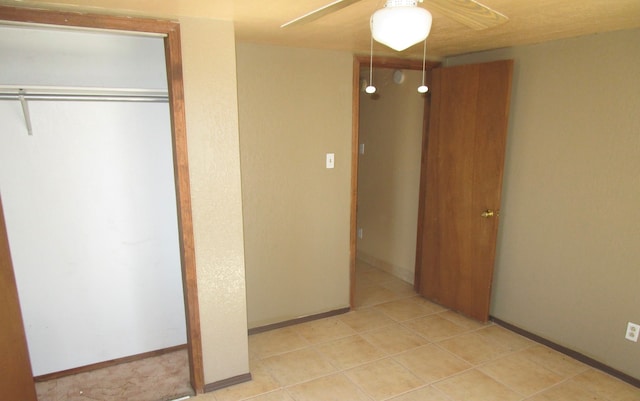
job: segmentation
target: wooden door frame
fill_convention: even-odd
[[[360,71],[362,67],[367,67],[372,63],[373,67],[380,68],[422,70],[424,61],[407,59],[384,57],[373,57],[372,61],[369,56],[354,56],[353,68],[352,109],[352,134],[351,157],[351,188],[350,221],[350,305],[351,309],[355,308],[356,277],[357,223],[358,177],[359,147],[359,112],[361,88],[360,84],[361,80]],[[424,106],[422,136],[421,171],[426,162],[426,149],[428,136],[430,101],[430,92],[426,93]],[[426,82],[428,86],[431,69],[438,67],[441,63],[426,61]],[[424,191],[423,178],[421,173],[420,184],[420,199],[423,199]],[[421,238],[417,238],[417,247],[416,252],[418,257],[421,250],[420,242]],[[418,217],[419,223],[424,211],[419,206]],[[415,289],[420,280],[415,280],[414,285]],[[416,278],[419,273],[416,267]]]
[[[59,26],[159,34],[164,36],[165,55],[169,97],[174,170],[183,290],[184,296],[191,386],[198,395],[204,391],[204,375],[198,299],[190,188],[187,145],[180,31],[179,23],[175,21],[73,12],[0,6],[0,21],[9,21],[21,23]]]
[[[0,332],[0,382],[0,396],[12,399],[20,399],[24,401],[37,401],[36,389],[33,380],[33,375],[18,297],[14,271],[12,264],[4,214],[0,195],[0,306],[0,317],[4,323]]]

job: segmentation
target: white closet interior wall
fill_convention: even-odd
[[[36,376],[187,343],[182,289],[169,114],[168,103],[136,103],[49,101],[29,102],[34,135],[28,137],[20,101],[3,99],[0,103],[0,189],[33,370]],[[163,38],[0,25],[0,85],[167,89]]]

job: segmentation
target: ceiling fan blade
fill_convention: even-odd
[[[288,27],[302,23],[307,23],[313,21],[331,13],[335,12],[350,5],[362,0],[336,0],[324,6],[303,15],[281,25],[280,27],[283,28]]]
[[[473,0],[424,0],[428,9],[437,10],[448,17],[469,27],[476,30],[481,30],[493,27],[504,23],[508,21],[508,17],[488,7]]]

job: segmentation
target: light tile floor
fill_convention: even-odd
[[[403,401],[565,401],[625,401],[640,400],[639,389],[494,324],[480,324],[416,296],[411,286],[388,274],[360,262],[357,267],[357,309],[346,314],[249,336],[250,366],[254,380],[196,397],[197,401],[360,401],[384,400]]]

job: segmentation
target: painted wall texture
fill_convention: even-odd
[[[232,23],[185,17],[180,19],[181,29],[188,145],[199,302],[203,349],[205,382],[210,383],[248,373],[248,349],[241,192],[240,183],[240,166],[236,85],[235,41]]]
[[[636,378],[640,378],[640,344],[624,340],[627,321],[640,322],[640,228],[640,123],[638,117],[640,106],[640,46],[640,30],[630,30],[449,58],[446,65],[454,65],[509,58],[516,59],[506,160],[497,262],[494,280],[492,315],[602,362]]]
[[[248,313],[249,327],[256,327],[346,307],[349,303],[349,233],[350,203],[352,54],[341,52],[288,48],[240,43],[237,47],[239,111]],[[325,169],[325,153],[335,153],[335,169]]]
[[[396,83],[393,79],[394,68],[374,68],[373,81],[378,90],[374,95],[360,94],[360,119],[359,142],[364,145],[364,154],[359,154],[358,185],[358,227],[363,229],[363,238],[357,241],[357,257],[385,270],[410,283],[414,281],[417,227],[424,102],[424,95],[417,93],[417,88],[421,83],[422,71],[404,70],[404,82]],[[368,71],[361,76],[368,77]]]

